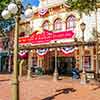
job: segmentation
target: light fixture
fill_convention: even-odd
[[[86,27],[86,25],[83,21],[80,25],[80,27],[82,31],[83,33]]]
[[[26,18],[28,18],[32,17],[33,13],[32,7],[29,6],[31,5],[28,5],[25,11],[25,13],[24,13]]]
[[[8,6],[8,11],[13,14],[16,14],[18,10],[18,8],[16,4],[14,3],[10,3]]]
[[[12,2],[8,5],[8,6],[1,14],[4,19],[8,19],[12,16],[10,15],[14,15],[17,14],[18,10],[18,5]],[[33,13],[33,10],[31,6],[29,5],[28,5],[24,13],[24,15],[27,19],[28,18],[32,17]]]
[[[10,15],[9,11],[6,9],[1,13],[1,14],[4,19],[9,19]]]

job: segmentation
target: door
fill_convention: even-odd
[[[76,62],[74,57],[57,57],[57,66],[59,74],[60,75],[66,75],[71,76],[71,72],[73,65],[74,67]],[[54,65],[55,61],[53,57],[52,63],[53,69],[52,67],[54,73],[54,71],[55,66]]]

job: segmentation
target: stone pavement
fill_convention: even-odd
[[[61,80],[56,81],[56,82],[52,80],[52,77],[50,76],[44,76],[38,77],[37,76],[33,77],[33,78],[29,80],[28,81],[26,77],[20,78],[20,100],[100,100],[100,86],[99,82],[97,85],[95,82],[89,83],[85,85],[80,84],[80,80],[72,80],[71,78],[67,77],[62,77]],[[13,76],[9,75],[0,75],[0,100],[11,100],[11,77]]]

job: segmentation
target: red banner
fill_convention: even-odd
[[[22,44],[27,44],[25,43],[30,44],[28,43],[36,44],[47,43],[53,40],[58,40],[63,39],[74,38],[74,33],[71,31],[55,32],[53,32],[46,30],[44,30],[43,33],[39,34],[36,34],[36,32],[33,32],[31,36],[27,37],[25,37],[19,38],[19,43]]]

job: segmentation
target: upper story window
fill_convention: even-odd
[[[74,30],[76,26],[76,20],[75,16],[71,15],[66,19],[66,29],[69,30]]]
[[[62,28],[62,20],[59,18],[57,18],[54,22],[54,30],[61,30]]]
[[[49,30],[49,21],[47,19],[43,24],[43,26],[42,24],[43,29]]]

